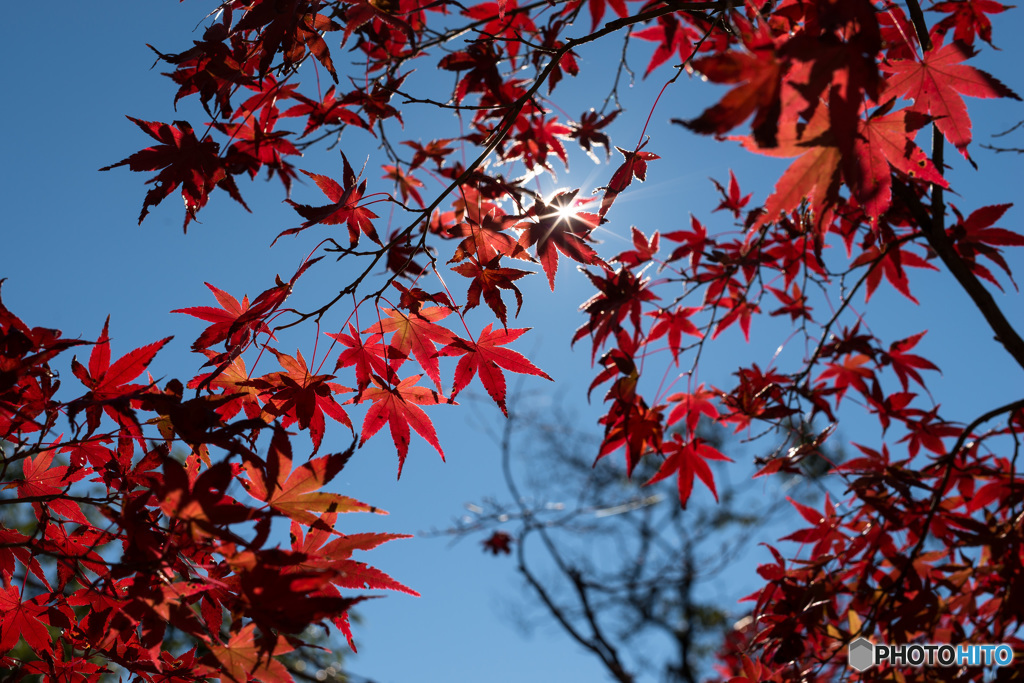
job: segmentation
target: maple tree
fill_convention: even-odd
[[[595,461],[622,453],[628,475],[650,468],[649,484],[673,478],[682,509],[699,486],[718,494],[710,464],[730,459],[698,433],[701,420],[775,440],[775,451],[757,462],[757,476],[784,476],[821,451],[842,417],[854,412],[877,417],[878,434],[855,437],[859,457],[834,465],[843,501],[796,508],[807,524],[773,545],[745,628],[727,638],[720,661],[722,681],[832,680],[846,675],[845,646],[860,635],[889,641],[1007,643],[1020,650],[1021,488],[1016,468],[1024,398],[952,416],[927,391],[936,363],[917,352],[924,330],[882,340],[865,321],[886,288],[914,303],[915,276],[937,270],[962,288],[1011,363],[1024,369],[1024,342],[991,290],[1013,275],[1008,254],[1024,236],[1005,222],[1009,204],[953,206],[954,167],[979,164],[967,98],[1020,99],[1007,85],[971,63],[1008,7],[990,0],[891,3],[878,0],[676,1],[606,2],[423,2],[419,0],[225,0],[210,16],[201,38],[179,53],[156,52],[177,87],[173,102],[197,100],[204,122],[129,120],[157,143],[112,164],[148,175],[139,222],[171,196],[181,195],[186,231],[219,190],[248,210],[237,176],[276,178],[297,218],[276,235],[321,241],[252,300],[208,285],[218,303],[178,309],[209,324],[192,344],[199,360],[194,377],[156,382],[146,372],[167,338],[112,356],[109,320],[94,340],[70,339],[0,305],[0,438],[3,444],[3,505],[31,509],[35,522],[22,530],[0,525],[0,666],[56,679],[97,680],[116,666],[142,681],[289,680],[280,657],[307,646],[299,635],[310,625],[333,623],[354,644],[347,612],[371,590],[414,590],[352,556],[398,536],[341,532],[339,512],[381,512],[368,503],[324,490],[360,446],[388,425],[400,473],[415,436],[445,456],[429,412],[477,382],[507,415],[506,372],[548,379],[545,370],[511,347],[528,330],[509,326],[527,303],[517,282],[539,273],[553,291],[572,261],[596,291],[581,307],[586,320],[569,342],[589,349],[604,410]],[[635,129],[595,198],[574,187],[546,195],[529,182],[566,168],[573,142],[586,154],[611,150],[622,70],[590,74],[577,51],[625,35],[653,49],[645,74],[675,88],[684,72],[727,87],[718,102],[701,112],[670,112],[684,129],[767,156],[791,160],[765,197],[745,192],[742,174],[714,183],[724,211],[662,232],[635,222],[629,249],[614,254],[599,245],[601,230],[632,219],[622,197],[667,167],[668,150]],[[788,316],[788,355],[737,364],[730,386],[701,380],[702,359],[731,327],[756,346],[760,322]],[[302,153],[350,132],[379,140],[381,176],[353,168],[343,152],[341,179],[300,166]],[[288,297],[329,254],[338,260],[345,282],[312,310],[289,307]],[[405,104],[452,111],[452,129],[431,140],[400,140]],[[553,99],[571,77],[607,84],[605,103],[573,120]],[[312,348],[289,355],[277,347],[285,328],[309,329]],[[419,71],[449,75],[444,96],[420,96]],[[286,196],[304,176],[327,197],[305,205]],[[348,449],[320,454],[331,422],[352,438]],[[342,48],[359,56],[348,68],[335,61]],[[169,630],[189,639],[185,650],[170,647]],[[983,680],[984,669],[957,671],[960,680]],[[75,386],[62,386],[61,364],[69,364]],[[285,525],[291,543],[277,543],[272,529]],[[487,548],[503,553],[509,541],[492,536]],[[925,670],[906,669],[900,677],[924,681]],[[22,639],[32,658],[11,654]]]

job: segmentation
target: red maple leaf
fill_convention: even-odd
[[[628,151],[619,147],[615,147],[625,158],[624,162],[613,174],[608,185],[604,188],[605,192],[598,215],[604,217],[613,204],[618,195],[628,187],[634,178],[642,182],[646,181],[647,161],[661,159],[654,153],[640,151],[646,142],[634,151]]]
[[[656,474],[648,480],[645,485],[650,485],[663,480],[675,473],[678,473],[678,487],[680,503],[684,508],[693,490],[694,476],[698,477],[711,491],[717,502],[718,498],[713,475],[706,460],[733,462],[731,459],[722,454],[702,439],[697,438],[684,442],[679,434],[675,433],[672,440],[662,445],[662,451],[667,456]]]
[[[940,41],[919,60],[897,60],[879,65],[881,70],[891,74],[881,98],[885,100],[895,95],[914,100],[912,110],[934,117],[937,128],[969,159],[966,149],[972,138],[971,123],[962,95],[983,98],[1009,97],[1020,101],[1019,96],[991,75],[961,63],[975,54],[969,48],[955,42],[943,46]]]
[[[125,164],[134,172],[150,171],[160,171],[146,182],[155,186],[146,194],[139,218],[140,225],[149,211],[149,207],[158,205],[180,185],[186,211],[184,229],[206,203],[210,192],[217,186],[229,192],[230,196],[249,210],[241,197],[233,178],[225,171],[224,160],[219,157],[219,144],[208,138],[197,139],[191,125],[184,121],[175,121],[173,125],[136,119],[129,116],[128,119],[162,144],[142,150],[112,165],[99,169],[104,172]]]
[[[962,0],[952,1],[948,0],[934,4],[929,10],[950,13],[932,28],[933,32],[944,36],[950,28],[954,29],[953,40],[968,45],[973,45],[976,34],[992,46],[992,23],[986,14],[997,14],[1013,7],[1003,5],[993,0]]]
[[[303,116],[307,117],[307,124],[300,138],[305,136],[325,125],[348,124],[363,128],[368,128],[367,123],[360,118],[357,114],[348,108],[348,104],[339,100],[335,96],[335,86],[331,85],[320,101],[314,100],[297,93],[294,97],[301,103],[291,107],[284,112],[283,116],[288,117]]]
[[[644,79],[655,69],[677,54],[680,62],[685,62],[690,58],[693,42],[701,40],[701,34],[694,30],[691,26],[681,23],[675,15],[663,15],[658,18],[657,24],[634,32],[633,36],[642,40],[653,41],[659,43],[651,58],[644,74]],[[596,0],[601,6],[602,13],[604,0]],[[591,10],[593,13],[595,0],[591,0]],[[618,16],[627,16],[623,13]]]
[[[46,627],[47,621],[45,615],[47,611],[45,594],[24,602],[17,586],[12,586],[0,589],[0,654],[10,651],[22,637],[33,651],[39,654],[52,652],[53,648],[49,632]]]
[[[299,227],[288,229],[280,233],[275,240],[287,235],[296,234],[315,224],[334,225],[347,224],[349,233],[350,246],[354,247],[358,243],[360,231],[377,244],[381,244],[371,220],[378,217],[371,210],[358,206],[367,185],[365,180],[357,186],[357,178],[343,153],[344,170],[343,175],[344,187],[331,178],[302,170],[304,174],[313,179],[316,184],[333,203],[318,207],[299,204],[289,199],[284,200],[289,204],[307,221]]]
[[[235,683],[245,683],[253,679],[269,683],[290,683],[294,680],[284,664],[274,658],[293,650],[284,636],[277,634],[266,634],[257,641],[255,637],[256,623],[249,623],[231,636],[226,645],[218,643],[210,646],[211,656],[217,665],[215,672],[223,675]]]
[[[407,314],[397,309],[382,309],[381,313],[388,316],[376,324],[362,331],[362,334],[382,334],[394,333],[390,340],[389,359],[398,359],[395,370],[410,354],[414,356],[438,388],[441,388],[436,346],[450,343],[455,337],[448,329],[435,323],[451,314],[452,309],[441,306],[428,306]]]
[[[208,283],[204,283],[213,293],[221,308],[203,306],[172,310],[171,313],[184,313],[211,323],[201,334],[192,345],[193,350],[208,349],[219,342],[227,340],[226,345],[229,349],[243,347],[249,342],[254,334],[265,333],[270,338],[275,338],[267,325],[261,319],[254,319],[246,315],[250,308],[250,303],[246,294],[241,303],[231,295]]]
[[[496,556],[500,554],[511,554],[511,544],[514,542],[512,537],[506,532],[498,530],[492,533],[490,537],[481,542],[485,551],[489,551]]]
[[[480,304],[480,295],[503,324],[507,327],[507,310],[500,293],[501,288],[513,292],[517,301],[516,318],[522,306],[522,293],[513,282],[531,273],[527,271],[498,266],[500,257],[496,257],[484,267],[475,259],[454,266],[452,270],[472,280],[467,291],[467,301],[464,311],[468,311]]]
[[[965,219],[956,206],[951,207],[959,220],[947,232],[957,252],[977,275],[987,280],[1002,289],[995,277],[986,267],[978,262],[979,257],[984,256],[999,266],[1013,282],[1011,270],[1002,254],[1001,246],[1024,246],[1024,236],[1016,232],[993,226],[1013,204],[1001,204],[983,207],[974,211]]]
[[[347,348],[340,353],[334,370],[354,366],[356,375],[357,391],[361,391],[370,384],[370,377],[374,374],[397,381],[393,371],[386,362],[387,347],[381,343],[382,336],[377,334],[373,335],[364,342],[362,337],[351,323],[348,327],[349,335],[343,332],[327,334]]]
[[[172,337],[138,348],[119,358],[114,364],[110,365],[110,349],[108,331],[109,317],[90,355],[88,370],[75,359],[72,360],[72,372],[90,391],[84,396],[69,404],[69,416],[73,416],[84,405],[90,432],[95,432],[99,427],[101,412],[105,412],[134,435],[141,438],[141,431],[130,405],[130,399],[145,389],[147,385],[129,384],[144,372],[156,354]]]
[[[248,460],[243,465],[249,479],[242,479],[242,484],[253,497],[268,504],[274,510],[301,524],[310,525],[317,521],[323,513],[372,512],[382,514],[386,512],[343,495],[321,491],[342,469],[351,455],[351,450],[345,452],[330,454],[311,459],[293,470],[293,460],[290,442],[283,428],[276,426],[267,455],[265,469]]]
[[[476,342],[456,337],[451,343],[438,353],[442,356],[461,356],[456,369],[451,398],[455,398],[458,393],[467,386],[474,376],[478,376],[488,393],[506,416],[508,415],[505,402],[506,390],[505,378],[501,368],[517,373],[538,376],[551,380],[549,376],[531,363],[527,358],[510,349],[498,348],[514,341],[530,328],[493,330],[489,323],[480,334]]]
[[[537,200],[526,214],[530,220],[519,223],[516,227],[523,230],[519,242],[525,249],[536,245],[536,253],[547,276],[551,290],[554,291],[555,276],[558,268],[558,252],[584,265],[595,265],[603,263],[596,253],[586,242],[592,230],[600,224],[601,220],[596,214],[576,211],[574,201],[579,189],[568,192],[560,192],[548,201]]]
[[[350,389],[328,381],[333,375],[312,375],[300,350],[294,358],[270,348],[285,371],[272,373],[256,379],[250,380],[248,384],[258,389],[266,401],[263,411],[276,417],[283,417],[286,425],[294,420],[298,422],[300,429],[309,430],[315,453],[320,447],[325,429],[324,414],[352,429],[352,425],[345,411],[334,399],[334,393],[350,393]]]
[[[422,209],[424,206],[424,202],[417,188],[423,187],[423,183],[419,180],[411,175],[407,172],[402,171],[399,167],[390,165],[385,165],[381,168],[387,172],[382,178],[393,180],[396,184],[401,194],[403,202],[408,202],[410,196]]]
[[[844,155],[842,163],[844,175],[853,195],[872,219],[877,218],[887,211],[891,204],[891,166],[910,177],[948,188],[948,183],[935,167],[927,156],[913,141],[913,135],[928,122],[927,118],[909,109],[903,109],[890,113],[895,100],[890,100],[887,104],[879,108],[866,120],[860,120],[858,134],[854,141],[852,153]]]
[[[431,421],[419,405],[435,405],[443,402],[454,403],[431,389],[415,386],[422,375],[414,375],[403,380],[395,386],[389,386],[377,376],[371,377],[372,385],[360,395],[359,402],[373,401],[364,419],[360,442],[360,446],[377,433],[386,422],[389,426],[399,459],[398,478],[400,478],[410,443],[410,427],[434,447],[444,460],[444,454]]]

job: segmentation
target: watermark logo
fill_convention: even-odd
[[[957,645],[935,644],[876,645],[862,636],[851,642],[848,648],[848,663],[851,668],[862,672],[874,666],[886,663],[897,667],[910,666],[914,667],[929,666],[988,666],[1005,667],[1012,663],[1014,658],[1013,649],[1008,645],[963,644]]]

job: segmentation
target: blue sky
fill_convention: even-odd
[[[174,194],[137,226],[145,176],[120,169],[103,174],[97,171],[150,143],[124,116],[149,120],[204,119],[186,104],[172,112],[173,84],[161,76],[146,42],[165,52],[185,49],[205,4],[122,0],[96,3],[61,2],[43,12],[27,2],[10,5],[0,31],[8,69],[0,155],[3,166],[5,304],[30,324],[57,327],[72,337],[96,338],[108,313],[115,356],[170,334],[177,335],[152,366],[154,377],[191,377],[200,361],[187,350],[202,326],[169,310],[212,303],[204,280],[237,295],[256,295],[272,283],[275,272],[287,277],[325,232],[267,248],[276,233],[297,223],[296,215],[262,179],[241,188],[254,213],[248,214],[224,196],[216,196],[183,236],[181,203]],[[361,653],[348,661],[353,670],[383,683],[413,681],[601,681],[602,670],[548,623],[537,619],[535,637],[525,638],[510,617],[523,599],[512,561],[483,555],[475,538],[450,547],[445,540],[428,538],[391,543],[364,558],[424,594],[420,599],[395,594],[365,605],[356,634]],[[497,448],[474,423],[498,424],[501,415],[494,406],[442,406],[432,412],[448,462],[415,436],[401,481],[394,480],[398,463],[385,430],[365,446],[340,477],[337,490],[391,511],[389,518],[351,518],[351,530],[423,531],[446,527],[467,502],[503,493]],[[722,91],[685,77],[666,91],[652,120],[650,149],[664,158],[651,164],[650,181],[619,198],[603,235],[609,254],[626,244],[630,225],[665,231],[682,228],[690,212],[713,224],[716,201],[708,175],[725,181],[732,167],[746,191],[762,199],[783,165],[665,124],[670,117],[694,117]],[[921,307],[882,291],[871,304],[871,328],[889,341],[929,329],[919,350],[944,370],[931,389],[950,415],[966,419],[1018,396],[1020,374],[1006,374],[1005,355],[966,298],[945,274],[925,274],[911,284]],[[585,279],[563,260],[556,295],[549,294],[543,275],[522,281],[526,306],[517,325],[536,328],[515,346],[556,379],[557,388],[537,379],[526,386],[550,391],[532,401],[563,401],[578,412],[582,425],[591,424],[599,406],[586,404],[585,393],[592,377],[586,347],[573,354],[567,341],[583,319],[575,308],[591,294]],[[1012,200],[1022,189],[1021,157],[975,150],[977,173],[951,152],[951,179],[965,197],[951,197],[964,211]],[[749,348],[735,329],[714,343],[701,381],[725,384],[738,356],[767,365],[787,333],[778,319],[755,332],[776,342]],[[555,98],[571,117],[599,103],[610,84],[610,49],[582,50],[583,76]],[[1020,10],[994,31],[1001,53],[988,52],[983,65],[1020,94],[1024,90]],[[633,147],[666,74],[621,89],[626,111],[609,131],[618,145]],[[1020,103],[969,101],[978,139],[1024,119]],[[583,187],[584,194],[607,180],[613,170],[574,153],[571,171],[544,187]],[[304,277],[293,303],[321,301],[346,273],[322,263]],[[430,139],[457,124],[431,110],[407,110],[405,131],[395,139]],[[366,161],[371,188],[380,174],[374,139],[356,131],[341,144],[354,166]],[[710,588],[736,597],[756,586],[753,566],[745,566]],[[336,152],[309,155],[298,166],[340,177],[341,167]],[[421,94],[444,92],[431,66],[406,85]],[[1000,301],[1012,322],[1024,323],[1022,297],[1012,292]],[[653,46],[635,40],[630,65],[642,74]],[[281,343],[282,350],[312,349],[313,331],[305,330]],[[839,432],[849,442],[871,423],[852,413]],[[308,184],[295,187],[292,198],[301,203],[319,203],[320,192]],[[1000,224],[1018,230],[1023,210],[1014,206]],[[344,430],[329,428],[327,448],[344,446]],[[1010,263],[1024,273],[1022,255],[1009,253]],[[1024,147],[1022,132],[1005,140]],[[485,315],[469,313],[471,324]]]

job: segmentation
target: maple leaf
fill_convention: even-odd
[[[444,158],[455,152],[455,147],[450,147],[449,144],[453,139],[445,137],[437,140],[431,140],[425,145],[419,142],[415,142],[411,140],[407,140],[401,143],[407,145],[413,148],[413,161],[408,165],[411,172],[428,159],[434,162],[438,168],[444,165]]]
[[[161,171],[145,182],[155,185],[146,195],[139,218],[140,225],[149,211],[149,207],[158,205],[180,185],[186,211],[183,227],[186,231],[189,223],[207,202],[209,194],[217,186],[225,190],[248,211],[248,207],[242,199],[233,178],[226,171],[223,160],[219,157],[219,144],[210,139],[197,140],[191,125],[184,121],[175,121],[173,125],[146,121],[127,116],[129,120],[162,144],[142,150],[114,164],[99,169],[103,172],[126,164],[134,172],[151,171]]]
[[[958,0],[954,2],[948,0],[937,3],[928,9],[932,11],[950,13],[938,22],[932,29],[936,33],[945,36],[950,28],[954,28],[953,41],[961,42],[969,46],[974,44],[975,34],[994,47],[992,43],[992,23],[986,14],[997,14],[1011,8],[993,0]]]
[[[958,219],[956,224],[950,227],[947,232],[957,252],[974,273],[1003,289],[995,277],[986,267],[977,262],[980,255],[986,257],[998,265],[1013,282],[1011,271],[998,246],[1024,246],[1024,238],[1021,234],[997,227],[992,227],[1013,204],[1002,204],[983,207],[974,211],[965,219],[956,207],[952,207]]]
[[[760,147],[770,148],[775,146],[781,110],[781,88],[784,64],[777,59],[774,48],[769,41],[765,46],[752,47],[750,52],[731,51],[694,60],[693,68],[713,83],[738,83],[718,103],[705,111],[698,118],[687,121],[676,119],[671,120],[701,134],[721,135],[733,129],[754,114],[752,125],[754,138]]]
[[[286,425],[292,420],[297,420],[300,428],[309,430],[315,453],[320,447],[325,429],[324,414],[352,429],[352,424],[344,410],[335,400],[333,394],[352,391],[347,388],[328,381],[334,375],[314,375],[310,373],[307,364],[300,351],[293,357],[271,348],[285,372],[272,373],[257,379],[250,380],[248,384],[258,389],[267,401],[263,411],[276,417],[284,417]]]
[[[319,0],[298,0],[284,5],[274,0],[257,0],[248,5],[244,15],[234,27],[234,31],[258,31],[259,39],[256,44],[256,52],[260,57],[259,68],[260,74],[267,74],[276,55],[280,52],[286,66],[298,63],[305,57],[307,49],[327,69],[336,83],[338,79],[325,39],[319,34],[342,28],[327,16],[316,13],[322,5]]]
[[[659,17],[657,24],[634,32],[633,36],[642,40],[651,41],[659,43],[651,58],[644,74],[644,79],[655,69],[670,59],[673,54],[678,54],[680,62],[685,62],[690,58],[693,42],[701,40],[701,35],[691,27],[681,23],[675,15],[664,15]],[[591,6],[592,12],[595,1],[591,0]],[[603,12],[603,0],[596,0],[601,3]],[[624,13],[618,16],[626,16]]]
[[[415,386],[422,375],[413,375],[391,387],[376,375],[371,378],[372,385],[359,396],[359,402],[373,401],[364,419],[360,442],[360,446],[377,433],[386,422],[389,426],[399,459],[398,477],[400,478],[410,443],[410,427],[435,448],[443,460],[444,454],[431,421],[419,405],[435,405],[444,402],[455,404],[455,402],[428,388]]]
[[[568,192],[560,192],[546,202],[538,199],[525,215],[532,220],[519,223],[516,227],[523,230],[518,243],[526,248],[536,245],[536,253],[547,276],[552,292],[558,265],[558,252],[584,265],[598,265],[603,263],[594,250],[586,242],[592,230],[600,224],[601,220],[597,215],[574,211],[574,201],[579,189]]]
[[[246,683],[253,679],[269,683],[291,683],[293,679],[287,668],[274,657],[294,650],[283,636],[276,634],[264,634],[257,643],[255,635],[256,623],[249,623],[231,636],[227,644],[211,644],[210,649],[211,655],[219,665],[220,670],[234,683]]]
[[[442,356],[461,356],[455,371],[455,377],[451,395],[452,399],[467,386],[474,376],[478,376],[488,393],[507,417],[508,415],[505,402],[506,390],[505,378],[501,368],[517,373],[538,376],[553,381],[549,376],[531,363],[527,358],[516,352],[509,349],[498,348],[516,340],[530,328],[493,330],[489,323],[482,331],[475,342],[457,337],[447,346],[438,353]]]
[[[636,151],[628,151],[616,146],[616,148],[625,158],[624,162],[613,174],[608,185],[604,188],[605,192],[598,215],[603,217],[611,207],[618,195],[628,187],[634,178],[642,182],[646,181],[647,161],[660,159],[659,155],[649,152],[640,151],[644,145],[641,145]]]
[[[221,308],[203,306],[171,310],[172,313],[182,313],[196,317],[212,324],[204,330],[192,345],[193,350],[207,349],[224,340],[228,348],[245,347],[255,334],[267,334],[269,338],[275,339],[272,332],[262,319],[252,319],[247,313],[251,307],[248,297],[244,296],[241,303],[231,295],[208,283],[204,283],[213,293]]]
[[[374,374],[388,378],[393,381],[397,381],[397,377],[386,361],[387,347],[379,342],[383,336],[374,334],[365,342],[350,322],[348,327],[349,335],[342,332],[326,335],[339,342],[347,348],[341,352],[336,363],[335,370],[355,366],[357,392],[363,389],[370,384],[370,377]]]
[[[17,482],[17,489],[20,497],[52,497],[44,503],[50,511],[83,525],[90,525],[78,502],[62,497],[72,483],[86,476],[86,471],[79,469],[70,472],[67,466],[51,466],[57,450],[49,449],[39,453],[34,457],[28,457],[23,461],[22,468],[23,479]],[[33,506],[40,510],[40,502],[34,502]]]
[[[358,242],[361,232],[378,244],[382,244],[371,221],[378,216],[365,207],[357,206],[366,189],[366,180],[357,186],[357,178],[345,157],[342,153],[344,168],[343,178],[344,187],[329,177],[302,170],[304,174],[313,179],[316,184],[333,203],[319,207],[301,205],[289,199],[284,200],[289,204],[307,221],[299,227],[288,229],[280,233],[275,240],[287,235],[296,234],[315,224],[333,225],[348,224],[350,246],[354,247]]]
[[[129,384],[144,372],[157,353],[172,337],[138,348],[124,355],[111,366],[108,329],[109,317],[90,355],[88,370],[75,359],[72,360],[72,372],[90,391],[84,396],[69,404],[69,417],[73,417],[81,408],[85,408],[90,433],[99,429],[100,413],[105,412],[134,435],[141,438],[141,430],[130,405],[130,399],[145,389],[145,385]]]
[[[616,110],[606,116],[602,116],[592,109],[581,115],[579,122],[570,123],[571,131],[568,137],[577,141],[581,147],[595,163],[600,163],[592,148],[595,144],[605,147],[607,159],[610,159],[611,142],[607,134],[600,131],[614,121],[621,110]]]
[[[680,504],[685,507],[693,489],[694,476],[698,477],[714,495],[716,502],[718,498],[713,475],[706,461],[710,460],[732,462],[732,460],[724,455],[700,438],[695,438],[684,443],[680,435],[676,433],[671,441],[662,445],[662,451],[667,456],[659,469],[644,485],[651,485],[665,479],[675,473],[678,477],[678,487]]]
[[[532,260],[524,248],[511,236],[504,231],[516,222],[516,218],[505,214],[496,204],[485,200],[477,190],[467,190],[462,199],[456,204],[457,210],[456,215],[462,214],[462,220],[446,230],[447,237],[463,237],[448,263],[455,263],[474,256],[482,263],[489,263],[502,255],[525,260]]]
[[[741,196],[739,185],[732,170],[730,170],[730,180],[728,193],[725,189],[717,180],[710,179],[722,196],[722,202],[712,211],[726,210],[731,211],[736,218],[739,218],[742,208],[748,204],[752,194]]]
[[[500,554],[512,554],[511,545],[515,540],[506,532],[498,530],[492,533],[490,537],[481,542],[485,551],[489,551],[496,556]]]
[[[340,453],[330,454],[311,459],[293,470],[293,460],[290,442],[283,428],[275,427],[264,468],[251,461],[244,461],[244,469],[249,478],[242,480],[243,485],[253,497],[268,504],[271,508],[297,522],[306,525],[312,524],[324,513],[372,512],[382,515],[386,512],[343,495],[321,491],[341,471],[351,455],[353,449]]]
[[[955,42],[943,46],[941,40],[925,53],[922,60],[894,60],[880,65],[881,70],[890,74],[884,92],[880,95],[883,100],[893,96],[902,96],[914,101],[913,110],[934,117],[936,126],[945,136],[968,159],[967,147],[972,140],[971,123],[962,95],[981,98],[994,98],[1007,97],[1020,100],[1019,96],[991,75],[961,63],[975,54],[968,48]]]
[[[517,301],[516,318],[522,306],[522,293],[513,282],[531,273],[526,271],[498,266],[500,257],[496,256],[491,262],[484,266],[474,259],[453,267],[452,270],[472,280],[467,291],[467,301],[464,311],[468,311],[480,304],[480,295],[501,321],[503,326],[507,326],[507,310],[499,290],[504,289],[513,292]]]
[[[666,335],[676,364],[678,365],[682,344],[682,335],[686,334],[702,339],[704,335],[690,319],[695,314],[699,312],[699,308],[678,306],[671,310],[660,310],[644,314],[653,317],[655,321],[648,333],[646,339],[649,344]]]
[[[912,378],[916,382],[922,387],[927,388],[917,369],[925,369],[939,371],[938,367],[930,361],[920,356],[908,353],[922,339],[926,332],[921,332],[904,339],[893,342],[887,352],[882,352],[880,359],[881,365],[891,365],[899,378],[905,392],[908,388],[908,379]]]
[[[441,306],[428,306],[408,314],[396,309],[382,309],[381,313],[388,316],[376,324],[362,331],[362,334],[382,334],[394,333],[390,340],[389,358],[398,358],[396,368],[412,353],[440,391],[441,385],[435,344],[444,345],[453,341],[454,335],[447,329],[435,323],[451,314],[452,309]]]
[[[394,180],[398,187],[402,197],[402,202],[408,202],[410,196],[422,209],[424,206],[424,202],[417,188],[423,187],[423,183],[419,180],[408,173],[402,171],[398,166],[385,165],[381,168],[387,172],[382,178]]]
[[[321,100],[313,100],[297,93],[294,97],[301,103],[291,107],[284,112],[283,116],[288,117],[303,116],[307,117],[307,123],[300,138],[305,136],[325,125],[340,124],[354,125],[361,128],[367,129],[369,125],[355,113],[348,108],[348,104],[337,99],[335,95],[335,86],[331,85]]]
[[[410,172],[419,166],[428,159],[432,160],[438,168],[442,167],[445,159],[448,155],[455,151],[455,148],[448,146],[452,139],[439,139],[431,141],[425,146],[420,143],[411,141],[403,141],[401,144],[411,147],[414,151],[414,155],[412,160],[409,165]]]
[[[895,101],[891,100],[877,110],[866,120],[860,121],[858,135],[854,141],[852,153],[844,155],[842,162],[844,175],[853,195],[862,206],[869,217],[877,218],[890,208],[891,201],[891,186],[892,180],[890,166],[907,175],[945,188],[949,187],[948,183],[924,152],[912,141],[912,134],[927,123],[927,118],[908,109],[902,109],[888,114]]]
[[[482,34],[493,40],[502,38],[513,66],[515,66],[520,44],[524,37],[537,33],[537,28],[529,13],[519,11],[517,0],[500,0],[500,2],[482,2],[464,10],[463,14],[473,19],[487,22],[481,30]]]
[[[17,587],[12,585],[6,588],[0,588],[0,639],[0,654],[10,651],[22,637],[33,651],[40,655],[53,651],[53,644],[46,626],[47,622],[45,615],[47,610],[44,594],[28,600],[24,600]]]
[[[917,305],[919,301],[910,293],[909,282],[903,270],[904,266],[939,270],[919,255],[901,250],[899,243],[890,243],[881,248],[873,246],[863,252],[850,266],[855,267],[865,264],[872,264],[866,282],[866,294],[865,301],[869,300],[880,282],[883,275],[902,294]]]

